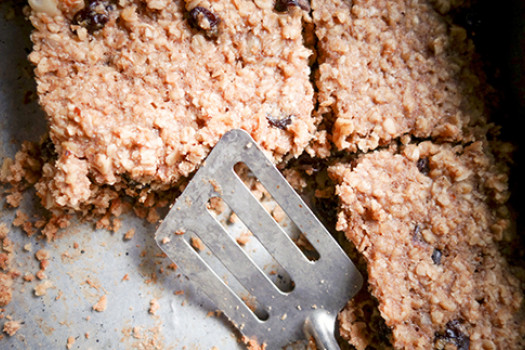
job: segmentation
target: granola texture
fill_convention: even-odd
[[[97,195],[96,186],[129,183],[149,184],[152,189],[165,190],[193,172],[223,134],[233,128],[246,129],[277,163],[288,156],[298,156],[308,143],[315,128],[311,113],[313,109],[313,89],[309,80],[311,51],[303,45],[302,20],[306,13],[300,9],[279,13],[274,10],[274,0],[179,1],[144,0],[110,2],[105,0],[71,1],[37,0],[29,2],[32,7],[30,18],[35,29],[31,37],[35,47],[29,58],[34,65],[40,103],[48,116],[50,135],[55,147],[56,159],[47,166],[45,180],[38,190],[47,207],[64,207],[76,209]]]
[[[378,301],[381,316],[392,331],[392,343],[395,348],[448,349],[522,349],[525,345],[525,318],[522,287],[499,250],[500,244],[514,239],[505,203],[508,197],[506,168],[495,161],[486,142],[479,141],[467,145],[437,144],[427,141],[364,154],[354,162],[338,164],[330,168],[330,174],[338,184],[337,191],[341,204],[337,228],[343,231],[367,261],[369,289]]]
[[[318,44],[319,67],[316,80],[319,108],[316,112],[329,121],[328,136],[338,150],[367,151],[386,144],[404,134],[422,138],[430,137],[442,141],[471,141],[484,132],[486,124],[482,97],[478,93],[482,88],[478,76],[474,73],[472,65],[473,46],[464,29],[451,23],[437,11],[430,1],[376,0],[312,0],[312,6]],[[435,6],[445,13],[451,6],[450,2],[437,1]]]

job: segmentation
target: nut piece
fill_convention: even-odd
[[[57,0],[28,0],[28,2],[32,10],[37,13],[45,13],[49,15],[50,16],[56,16],[60,14],[60,12],[58,8],[58,5]]]

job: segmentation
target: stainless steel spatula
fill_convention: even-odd
[[[281,348],[292,342],[314,336],[318,349],[339,349],[334,336],[335,319],[338,312],[362,286],[362,277],[349,258],[271,162],[266,157],[247,132],[240,130],[234,130],[225,134],[216,145],[161,224],[156,233],[156,241],[167,256],[179,265],[185,275],[195,282],[244,335],[271,350]],[[237,215],[270,254],[290,276],[293,282],[293,291],[284,292],[259,268],[207,208],[209,200],[214,197],[220,197]],[[291,238],[269,214],[234,171],[234,166],[240,162],[245,163],[321,256],[317,261],[310,261]],[[199,254],[188,241],[188,236],[198,236],[209,250],[248,292],[264,310],[266,316],[262,317],[253,311]]]

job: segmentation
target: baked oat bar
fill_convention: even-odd
[[[164,0],[67,0],[31,0],[31,21],[35,29],[31,37],[35,47],[29,57],[34,64],[40,102],[48,117],[50,136],[55,146],[56,160],[48,164],[44,182],[38,186],[46,207],[67,207],[76,209],[95,195],[95,186],[125,183],[150,184],[153,190],[167,189],[194,171],[223,134],[232,128],[242,128],[248,131],[276,162],[302,153],[315,129],[314,120],[311,116],[313,105],[313,89],[309,80],[310,70],[308,62],[311,51],[303,45],[302,18],[308,14],[299,7],[279,12],[274,9],[275,0],[168,1]]]
[[[433,1],[421,0],[410,1],[400,0],[312,0],[313,18],[318,39],[319,67],[316,78],[319,107],[318,113],[330,121],[331,140],[339,150],[362,151],[372,150],[404,134],[425,138],[430,137],[444,141],[470,141],[476,132],[482,132],[485,124],[480,82],[471,69],[473,48],[464,29],[450,24],[432,6]]]
[[[340,199],[340,211],[338,217],[338,229],[344,232],[367,261],[369,290],[378,299],[380,314],[392,331],[392,344],[399,349],[523,349],[525,345],[525,320],[523,288],[499,249],[507,241],[513,241],[508,213],[504,204],[508,197],[506,169],[494,161],[485,142],[475,142],[468,145],[436,144],[426,140],[420,143],[371,152],[361,156],[356,161],[332,166],[329,173],[337,183],[337,193]],[[353,324],[343,325],[342,329],[357,330]]]

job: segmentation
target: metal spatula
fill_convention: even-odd
[[[225,134],[216,145],[161,224],[156,233],[156,241],[167,256],[179,265],[185,275],[195,282],[244,335],[271,350],[281,348],[292,342],[311,337],[315,339],[318,349],[339,349],[334,336],[335,319],[338,312],[362,286],[362,277],[349,258],[271,162],[266,157],[246,131],[234,130]],[[208,202],[211,197],[221,197],[250,230],[274,259],[287,271],[293,281],[293,291],[283,292],[252,260],[207,208]],[[310,261],[277,222],[267,212],[234,171],[234,166],[240,162],[246,164],[253,173],[309,241],[321,257],[315,261]],[[265,311],[266,317],[262,320],[197,252],[187,240],[190,235],[199,237],[209,250],[250,294]]]

